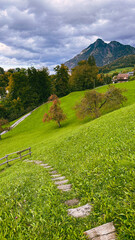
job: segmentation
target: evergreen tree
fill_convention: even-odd
[[[54,69],[56,73],[55,76],[55,87],[56,95],[60,97],[64,96],[69,93],[69,79],[68,68],[63,64],[60,65],[62,66],[57,65]]]
[[[95,59],[93,55],[89,56],[89,57],[87,61],[90,66],[96,66],[96,64]]]

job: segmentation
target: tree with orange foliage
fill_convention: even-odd
[[[56,121],[59,127],[61,127],[61,126],[60,122],[65,120],[66,119],[66,115],[63,112],[62,108],[60,106],[60,102],[59,98],[55,95],[51,95],[49,98],[49,101],[52,101],[52,105],[49,110],[47,115],[47,113],[45,113],[43,118],[43,122],[47,122],[46,121],[48,122],[52,120]]]

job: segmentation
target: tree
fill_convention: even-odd
[[[4,74],[4,70],[1,66],[0,69],[0,74]]]
[[[6,93],[6,91],[4,87],[0,87],[0,96],[1,98],[5,97]]]
[[[69,78],[68,67],[63,64],[60,65],[62,66],[57,65],[54,69],[56,73],[55,76],[55,84],[54,82],[55,87],[55,91],[57,96],[61,97],[67,95],[69,92]]]
[[[88,92],[86,92],[84,97],[81,101],[81,103],[76,105],[75,108],[75,109],[77,112],[77,117],[83,119],[87,116],[89,116],[93,118],[96,118],[100,116],[100,106],[103,100],[103,94],[101,93],[99,93],[94,90]]]
[[[100,108],[100,109],[104,107],[105,109],[114,110],[120,108],[120,107],[123,103],[123,102],[127,101],[127,99],[124,95],[123,97],[123,92],[128,91],[125,89],[116,88],[115,86],[111,85],[110,85],[107,90],[107,91],[104,95],[104,100],[101,105]]]
[[[72,91],[81,90],[90,89],[95,88],[97,78],[98,70],[98,69],[93,59],[92,62],[89,58],[88,61],[84,60],[79,62],[77,66],[76,67],[72,69],[72,73],[70,79],[70,87]]]
[[[46,113],[44,114],[43,121],[44,122],[48,121],[48,122],[52,120],[56,121],[59,127],[61,127],[61,126],[60,122],[66,119],[66,115],[63,112],[63,111],[60,106],[60,101],[56,95],[51,95],[49,99],[49,101],[53,101],[51,102],[53,103],[48,112],[48,114]]]
[[[104,76],[104,84],[108,84],[112,83],[112,76],[107,74],[105,75]]]
[[[29,68],[28,69],[28,80],[30,88],[30,95],[32,95],[36,97],[37,101],[37,105],[42,103],[46,101],[50,95],[50,89],[51,91],[50,82],[49,73],[47,68],[38,69],[38,70],[33,67]]]
[[[8,130],[10,128],[6,127],[3,127],[3,125],[8,124],[8,120],[4,119],[0,119],[0,133],[4,131],[4,130]],[[1,133],[0,135],[0,141],[1,139]]]
[[[78,117],[83,119],[84,118],[87,116],[89,116],[93,118],[97,118],[98,117],[103,113],[105,112],[114,110],[120,107],[123,102],[127,100],[127,98],[121,94],[125,91],[124,89],[120,89],[113,86],[109,86],[107,92],[105,93],[101,93],[97,92],[94,90],[87,92],[86,92],[84,97],[81,101],[81,103],[76,105],[75,108]]]
[[[6,116],[6,109],[1,103],[0,106],[0,119],[3,118],[7,117]]]
[[[88,60],[87,60],[89,65],[92,66],[96,66],[96,64],[95,59],[93,55],[89,56]]]
[[[49,75],[48,70],[47,68],[38,69],[38,70],[33,67],[28,69],[19,68],[14,69],[13,73],[9,72],[7,73],[8,79],[8,85],[6,86],[6,90],[8,90],[8,94],[6,94],[6,98],[3,98],[3,104],[6,109],[7,113],[7,116],[9,120],[13,120],[30,111],[41,104],[42,103],[46,101],[50,95],[50,79]],[[3,84],[4,90],[5,88],[5,79],[1,78],[1,76],[0,75],[0,80]],[[4,95],[4,91],[0,87],[0,92],[1,96]]]
[[[6,88],[8,85],[9,81],[8,77],[10,76],[10,73],[2,73],[4,74],[0,74],[0,86]]]
[[[12,73],[9,77],[9,83],[7,88],[6,88],[8,91],[8,95],[7,97],[11,100],[17,99],[19,97],[22,101],[22,99],[25,95],[25,89],[26,89],[28,85],[28,81],[27,77],[26,72],[16,72]]]

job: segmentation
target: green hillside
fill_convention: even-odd
[[[76,102],[83,96],[84,92],[78,92],[72,93],[61,99],[61,105],[68,117],[60,130],[54,122],[43,124],[42,119],[44,113],[49,108],[48,103],[42,106],[34,112],[14,129],[3,136],[0,145],[0,156],[2,157],[7,153],[19,150],[29,146],[32,146],[32,159],[38,159],[50,164],[60,173],[66,176],[72,184],[72,191],[69,193],[60,193],[52,182],[47,170],[37,165],[30,163],[17,161],[9,168],[0,168],[0,203],[1,207],[0,214],[0,239],[63,239],[67,240],[85,239],[83,232],[87,230],[110,221],[114,222],[118,235],[118,240],[124,240],[135,239],[135,231],[133,227],[134,222],[135,206],[134,185],[135,187],[135,155],[134,151],[135,133],[135,81],[122,84],[118,84],[115,86],[129,89],[125,94],[128,99],[123,108],[103,116],[93,121],[85,120],[81,121],[77,120],[73,108]],[[88,217],[81,219],[75,219],[67,215],[67,207],[63,202],[74,197],[80,199],[80,206],[89,202],[93,207],[92,213]],[[106,90],[107,86],[106,86],[97,89],[101,92]]]
[[[117,72],[118,73],[124,73],[131,72],[135,69],[132,67],[127,67],[123,68],[117,68],[107,73],[110,75],[112,75],[112,74]]]
[[[122,69],[127,68],[131,69],[128,71],[130,71],[134,68],[135,64],[135,55],[129,55],[127,56],[121,57],[117,59],[109,64],[106,65],[102,67],[100,67],[99,71],[105,73],[107,73],[116,69]]]

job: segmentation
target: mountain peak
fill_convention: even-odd
[[[111,45],[122,45],[122,44],[116,41],[112,41],[108,44]]]
[[[90,45],[86,48],[79,54],[77,55],[73,58],[65,63],[66,66],[70,69],[74,68],[78,63],[78,62],[82,60],[86,60],[92,55],[94,56],[97,66],[102,66],[106,65],[119,58],[124,56],[131,55],[135,54],[135,48],[128,45],[124,45],[116,41],[112,41],[109,43],[105,43],[102,39],[98,38],[94,43]]]
[[[97,47],[107,44],[101,39],[99,38],[93,43],[95,47]]]
[[[105,43],[104,42],[102,39],[98,38],[95,42],[95,43],[97,42],[101,43]]]

